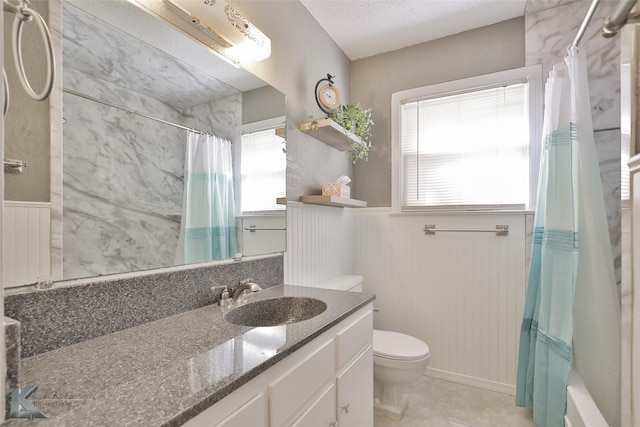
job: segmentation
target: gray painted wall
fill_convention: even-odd
[[[375,123],[373,128],[372,147],[368,162],[357,162],[353,169],[352,198],[366,200],[370,206],[391,206],[391,93],[403,90],[521,67],[525,66],[524,18],[510,20],[399,50],[352,62],[351,87],[352,102],[360,102],[363,106],[373,108],[373,119]]]
[[[242,123],[245,124],[273,118],[286,115],[286,97],[280,92],[269,86],[268,86],[244,92],[242,95]]]
[[[9,86],[10,106],[5,118],[5,157],[25,161],[28,165],[22,174],[5,173],[5,200],[48,202],[50,191],[49,145],[50,137],[49,114],[49,99],[39,102],[28,97],[18,79],[13,58],[13,50],[10,30],[4,38],[4,62]],[[43,88],[46,71],[44,59],[44,48],[42,37],[36,29],[36,25],[32,23],[24,26],[23,35],[23,59],[28,78],[37,93]],[[32,5],[47,21],[48,13],[48,1],[33,1]],[[13,14],[4,14],[4,28],[11,29],[13,24]]]
[[[336,76],[335,81],[343,94],[343,103],[349,103],[351,64],[348,58],[299,2],[282,0],[268,1],[243,0],[234,2],[256,26],[272,39],[272,55],[262,62],[245,66],[248,70],[286,95],[287,103],[287,199],[298,200],[301,195],[320,194],[322,183],[332,182],[339,176],[344,174],[351,175],[352,169],[348,156],[297,130],[300,123],[307,122],[309,114],[317,118],[325,116],[315,103],[314,89],[316,82],[328,73]]]

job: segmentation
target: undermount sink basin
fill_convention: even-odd
[[[276,326],[294,323],[310,319],[322,313],[326,310],[327,306],[323,301],[317,299],[305,297],[279,297],[247,303],[232,309],[224,316],[225,320],[229,322],[237,325],[258,327],[263,326]]]

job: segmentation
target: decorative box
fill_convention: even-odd
[[[322,189],[322,195],[328,195],[335,196],[343,198],[350,198],[350,187],[344,184],[338,183],[331,183],[329,184],[323,184]]]

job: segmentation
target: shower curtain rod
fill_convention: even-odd
[[[76,91],[71,89],[63,89],[63,92],[76,96],[98,103],[118,109],[125,112],[133,114],[152,120],[172,126],[189,131],[206,135],[217,136],[210,133],[171,122],[142,113],[130,110],[114,104],[109,103],[99,99]]]
[[[613,12],[606,20],[601,31],[602,36],[608,38],[615,36],[620,29],[628,22],[637,22],[638,14],[636,13],[631,18],[629,15],[631,11],[636,4],[638,0],[623,0]],[[588,25],[591,20],[600,1],[601,0],[593,0],[582,23],[572,44],[569,48],[574,48],[578,46],[585,32]]]
[[[637,22],[637,13],[634,13],[635,16],[629,17],[630,12],[638,0],[626,0],[621,2],[621,3],[606,21],[602,29],[602,36],[606,38],[610,38],[616,35],[619,30],[628,22]],[[630,17],[632,21],[629,21]]]
[[[580,26],[575,38],[572,44],[569,49],[578,47],[578,43],[579,44],[585,32],[588,25],[591,20],[600,1],[601,0],[592,0],[592,2],[582,23]]]

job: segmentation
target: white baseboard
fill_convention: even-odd
[[[431,368],[427,368],[425,375],[432,377],[462,384],[474,386],[485,389],[515,396],[516,392],[516,388],[515,385],[505,384],[474,377],[467,376],[462,374],[454,373]]]

